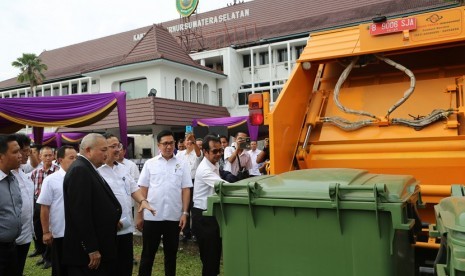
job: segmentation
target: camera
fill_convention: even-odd
[[[244,138],[240,138],[242,142],[239,144],[239,148],[242,149],[249,150],[250,148],[250,141],[251,143],[250,137],[246,137]]]

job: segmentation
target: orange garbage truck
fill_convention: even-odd
[[[451,195],[451,184],[465,184],[465,125],[464,110],[465,46],[465,6],[433,11],[400,18],[375,18],[369,23],[311,34],[305,48],[275,104],[269,108],[269,94],[251,95],[249,99],[249,108],[254,121],[260,122],[263,115],[264,124],[269,125],[270,157],[270,173],[275,175],[295,170],[322,168],[344,168],[363,169],[376,174],[412,175],[421,183],[421,194],[424,207],[418,210],[421,221],[427,223],[435,223],[434,207],[442,199]],[[415,247],[429,249],[440,248],[437,239],[427,238],[417,241]]]

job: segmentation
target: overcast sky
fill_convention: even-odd
[[[158,23],[179,18],[176,8],[176,0],[59,0],[0,0],[0,29],[1,33],[0,54],[0,81],[18,76],[19,71],[10,64],[24,53],[33,53],[38,55],[44,50],[50,50],[77,43]],[[224,7],[234,0],[200,0],[197,11],[200,13]]]

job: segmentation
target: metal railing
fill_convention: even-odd
[[[58,96],[77,94],[81,94],[92,93],[92,77],[82,77],[82,78],[50,83],[39,85],[34,88],[32,93],[30,87],[27,87],[16,89],[0,92],[0,98],[28,97]]]

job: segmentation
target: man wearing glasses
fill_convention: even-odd
[[[139,178],[138,183],[143,195],[157,212],[155,217],[147,211],[138,214],[136,222],[137,230],[142,231],[143,239],[143,246],[139,270],[139,276],[150,276],[152,272],[152,268],[156,253],[163,235],[165,276],[174,276],[176,273],[176,260],[179,241],[179,234],[186,224],[189,215],[188,211],[190,196],[190,189],[193,185],[191,180],[190,169],[187,163],[174,156],[175,142],[173,132],[165,130],[160,132],[157,136],[158,147],[160,154],[145,162]]]
[[[193,199],[194,203],[192,210],[193,218],[193,229],[197,236],[202,264],[202,276],[214,276],[219,275],[220,263],[222,246],[222,242],[220,236],[220,229],[215,217],[204,217],[201,213],[207,209],[207,197],[214,194],[214,184],[219,181],[222,181],[219,174],[219,166],[218,162],[221,158],[223,151],[219,138],[208,134],[204,139],[203,148],[204,157],[197,169],[195,176],[195,186]]]
[[[122,214],[117,227],[117,263],[114,271],[114,275],[131,276],[133,267],[133,238],[134,226],[132,216],[132,199],[139,203],[140,207],[139,212],[143,209],[148,209],[155,216],[155,211],[148,204],[146,198],[142,194],[139,188],[127,169],[124,165],[117,162],[121,150],[123,150],[123,146],[115,135],[107,133],[104,135],[108,144],[108,156],[104,164],[96,170],[98,171],[108,184],[122,207]]]

